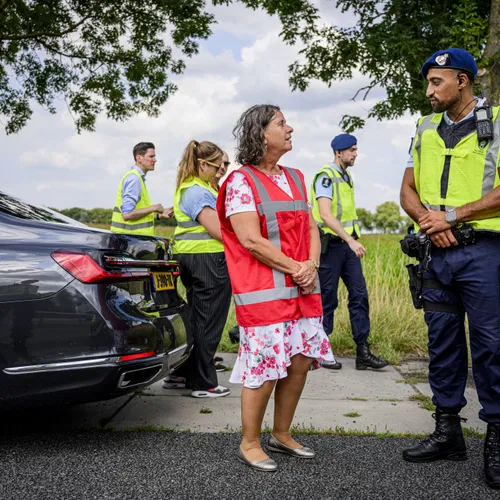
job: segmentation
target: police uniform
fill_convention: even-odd
[[[333,215],[340,223],[343,229],[356,240],[360,234],[354,198],[354,183],[352,177],[347,170],[333,163],[324,164],[316,175],[311,186],[310,199],[313,203],[312,215],[323,234],[329,241],[327,248],[323,246],[320,261],[319,273],[323,310],[323,326],[328,336],[333,332],[334,312],[338,306],[338,289],[339,279],[342,279],[348,290],[348,306],[353,338],[357,346],[356,369],[381,368],[387,365],[387,362],[371,354],[367,342],[370,331],[369,307],[368,294],[360,260],[345,241],[324,223],[320,216],[318,199],[322,197],[331,199],[331,210]],[[357,144],[356,138],[349,134],[341,134],[333,139],[331,145],[334,151],[348,149]],[[341,363],[332,366],[324,365],[330,368],[341,368]]]
[[[494,442],[493,462],[497,464],[490,471],[490,486],[500,487],[500,424],[500,403],[500,218],[496,216],[468,222],[475,229],[475,243],[446,248],[432,247],[428,271],[424,273],[423,289],[424,315],[428,328],[429,370],[429,381],[433,394],[433,403],[437,406],[436,419],[436,431],[425,441],[403,452],[404,458],[409,461],[430,461],[438,459],[465,460],[467,456],[458,414],[467,402],[464,396],[468,372],[468,354],[464,322],[466,313],[468,318],[473,372],[479,399],[482,406],[479,415],[482,420],[489,423],[487,441]],[[433,210],[448,211],[447,220],[453,224],[454,208],[476,201],[500,185],[498,171],[499,161],[500,131],[499,108],[492,108],[493,140],[478,140],[474,117],[471,113],[454,125],[444,113],[435,113],[419,119],[412,150],[415,186],[422,205]],[[436,52],[424,65],[421,72],[425,78],[432,67],[459,69],[476,76],[477,68],[473,57],[461,48]]]

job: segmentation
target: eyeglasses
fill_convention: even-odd
[[[207,160],[202,159],[198,159],[198,161],[203,161],[209,165],[210,165],[218,169],[222,167],[223,164],[227,169],[229,167],[231,163],[229,161],[225,162],[223,162],[219,165],[215,163],[211,162]]]

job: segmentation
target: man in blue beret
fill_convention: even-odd
[[[431,259],[426,266],[420,263],[424,317],[428,327],[429,379],[436,411],[436,429],[429,437],[403,452],[404,459],[413,462],[428,462],[436,460],[467,460],[467,454],[459,413],[467,402],[464,396],[468,373],[468,355],[464,318],[468,316],[471,355],[475,383],[481,405],[480,418],[488,424],[484,450],[484,466],[486,481],[490,487],[500,488],[500,196],[499,158],[500,132],[499,107],[491,107],[473,94],[473,82],[478,70],[472,54],[462,49],[451,48],[436,52],[424,64],[421,71],[428,84],[426,95],[434,112],[419,119],[401,189],[401,205],[431,242]]]
[[[357,346],[356,355],[356,369],[363,370],[367,368],[378,369],[388,366],[388,362],[371,353],[368,342],[370,327],[368,294],[360,260],[366,253],[366,249],[358,240],[360,233],[354,199],[354,189],[353,180],[347,169],[354,165],[357,155],[357,138],[350,134],[340,134],[333,139],[331,145],[334,156],[333,162],[325,164],[316,175],[312,183],[310,199],[313,204],[313,216],[320,229],[322,247],[318,274],[320,280],[323,310],[323,324],[326,334],[330,335],[333,330],[334,312],[338,305],[338,286],[340,277],[347,287],[349,294],[348,306],[353,338]],[[342,365],[338,362],[333,364],[324,364],[324,368],[341,369]]]

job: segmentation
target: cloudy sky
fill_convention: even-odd
[[[147,182],[152,202],[172,205],[177,164],[184,148],[191,139],[213,141],[228,152],[232,160],[234,147],[232,129],[241,113],[250,106],[259,103],[273,103],[281,107],[289,124],[294,127],[293,148],[282,160],[282,164],[302,170],[309,184],[318,168],[332,159],[330,144],[332,138],[341,131],[338,124],[343,114],[365,114],[381,93],[370,95],[371,100],[355,103],[349,99],[367,82],[359,75],[351,81],[334,83],[329,87],[314,81],[305,93],[291,92],[288,83],[288,65],[297,59],[297,47],[286,46],[279,38],[280,21],[259,11],[255,12],[237,5],[212,9],[218,20],[211,38],[201,44],[199,54],[187,61],[187,71],[175,80],[180,90],[164,105],[160,118],[138,116],[124,123],[118,123],[102,118],[98,120],[96,132],[77,134],[70,115],[62,105],[58,114],[52,115],[36,107],[32,120],[19,134],[7,136],[0,130],[0,145],[4,159],[1,190],[32,203],[61,208],[77,207],[113,207],[118,183],[122,175],[133,163],[131,151],[136,142],[149,141],[155,142],[158,161],[155,172],[148,173]],[[406,163],[409,143],[415,127],[416,117],[408,116],[398,120],[381,122],[370,121],[363,130],[357,132],[359,156],[352,170],[355,178],[357,206],[372,210],[383,201],[398,201],[399,186]],[[323,18],[332,24],[347,23],[353,21],[337,12],[332,1],[317,0]]]

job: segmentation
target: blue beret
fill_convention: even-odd
[[[356,137],[350,134],[340,134],[335,137],[332,141],[331,146],[333,150],[344,150],[349,148],[357,144],[357,140]]]
[[[427,78],[428,70],[434,67],[446,69],[453,69],[462,70],[471,73],[474,77],[477,75],[478,69],[475,61],[472,55],[468,51],[457,48],[451,48],[438,51],[429,58],[422,67],[421,73],[424,78]]]

